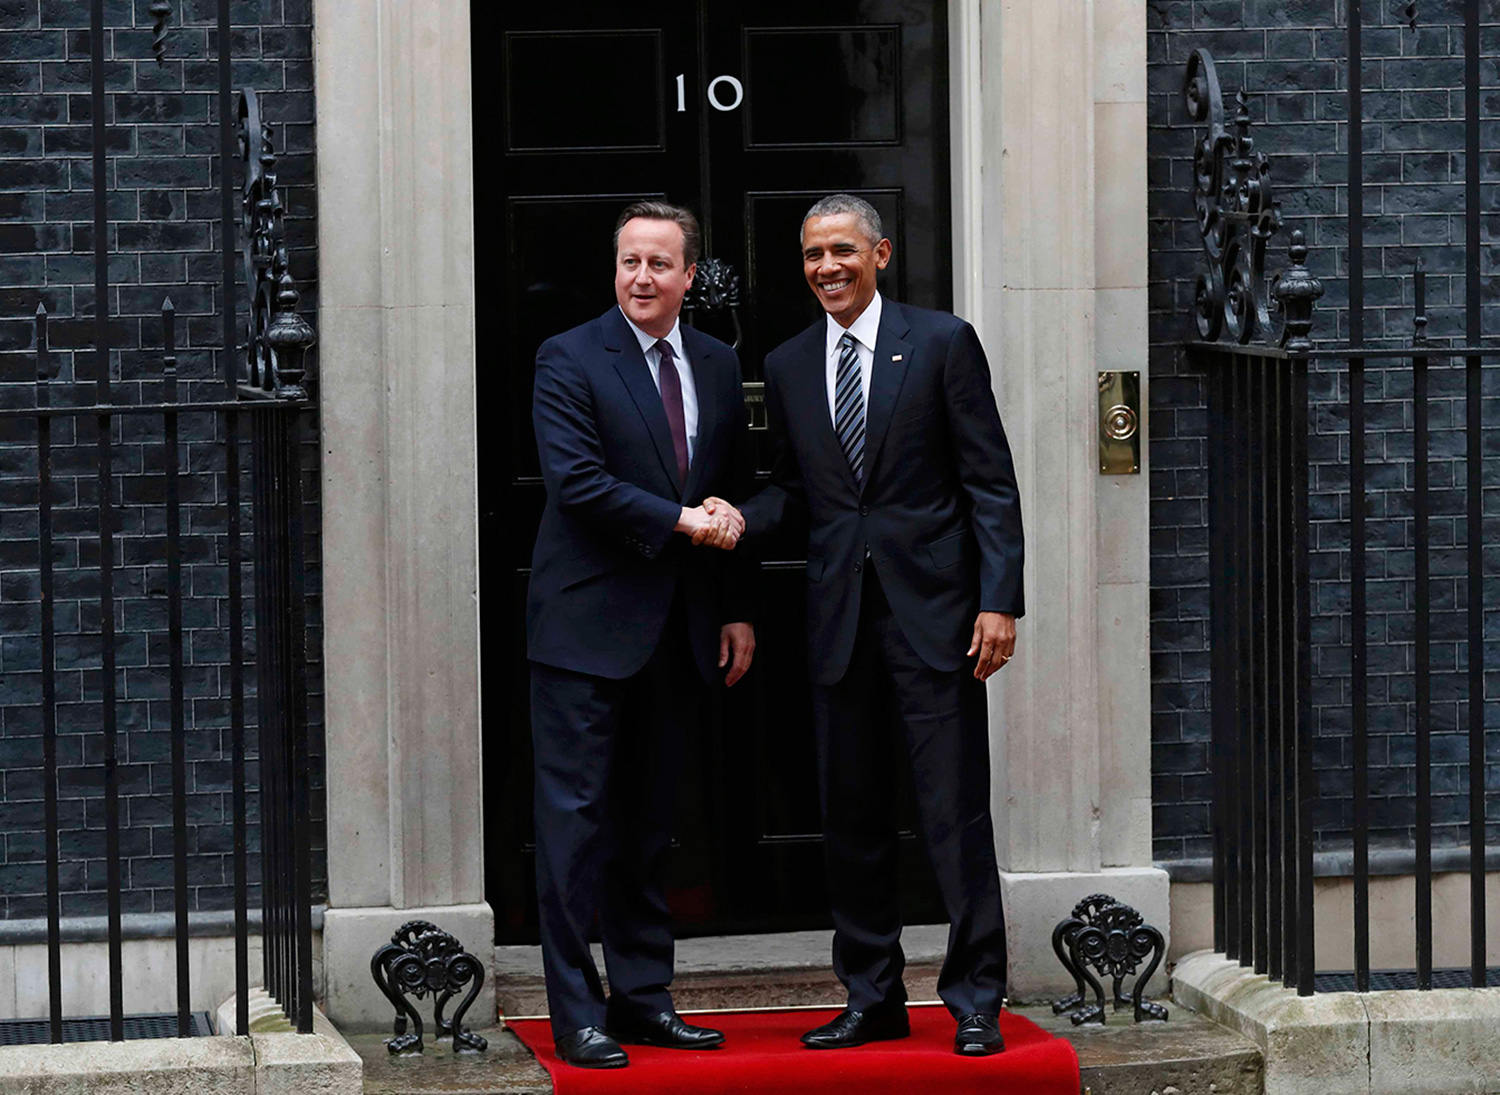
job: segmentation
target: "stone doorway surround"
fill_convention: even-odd
[[[387,1017],[367,973],[370,954],[403,920],[440,922],[477,954],[489,950],[494,917],[483,892],[476,487],[472,92],[469,5],[438,0],[317,0],[314,20],[318,150],[321,381],[329,879],[324,941],[328,1015],[342,1027],[371,1029]],[[991,682],[996,837],[1011,928],[1012,983],[1019,999],[1066,988],[1050,951],[1050,927],[1084,894],[1111,891],[1168,931],[1168,879],[1150,863],[1147,476],[1100,477],[1096,464],[1096,370],[1147,368],[1145,10],[1138,0],[951,0],[956,304],[985,340],[1016,457],[1031,545],[1018,657]]]
[[[319,0],[314,15],[318,146],[323,489],[333,492],[323,511],[329,895],[324,931],[327,1012],[338,1026],[356,1029],[389,1018],[387,1005],[369,978],[370,955],[404,920],[430,919],[459,937],[471,952],[486,954],[493,943],[493,915],[483,896],[474,369],[473,168],[469,4],[425,0]],[[474,1014],[492,1014],[492,994],[475,1003]]]

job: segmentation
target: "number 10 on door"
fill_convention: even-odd
[[[743,100],[743,86],[736,77],[729,75],[719,75],[709,82],[706,91],[706,97],[710,105],[721,112],[733,111],[739,107]],[[676,78],[677,112],[687,112],[686,97],[685,74],[678,74]],[[721,85],[727,89],[721,93]],[[732,96],[726,103],[725,97]]]

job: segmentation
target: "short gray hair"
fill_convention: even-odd
[[[820,199],[808,211],[804,217],[799,235],[805,231],[806,223],[813,218],[846,214],[853,215],[872,246],[878,243],[883,238],[883,228],[880,214],[868,201],[849,193],[838,193]]]
[[[638,218],[653,220],[669,221],[678,225],[682,233],[685,266],[695,265],[700,253],[701,239],[699,224],[693,213],[686,208],[655,200],[646,200],[631,204],[623,210],[616,223],[613,239],[615,251],[618,253],[620,235],[624,227],[630,220]]]

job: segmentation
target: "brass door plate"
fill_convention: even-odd
[[[747,382],[742,382],[742,392],[748,428],[754,431],[764,431],[768,429],[764,382]]]
[[[1110,371],[1098,373],[1099,455],[1100,473],[1109,475],[1138,474],[1140,470],[1140,437],[1141,421],[1140,398],[1140,372]]]

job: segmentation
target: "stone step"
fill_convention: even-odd
[[[1066,1016],[1054,1016],[1048,1006],[1014,1009],[1048,1031],[1070,1040],[1078,1054],[1084,1095],[1264,1095],[1262,1053],[1252,1041],[1164,998],[1170,1013],[1167,1022],[1134,1023],[1127,1011],[1109,1015],[1107,1024],[1074,1027]]]
[[[1076,1027],[1046,1007],[1017,1008],[1016,1012],[1072,1042],[1079,1055],[1084,1095],[1263,1095],[1261,1055],[1254,1043],[1182,1007],[1169,1003],[1172,1015],[1166,1023],[1134,1024],[1126,1014],[1111,1015],[1108,1025]],[[483,1055],[453,1055],[447,1044],[429,1045],[423,1057],[394,1058],[386,1051],[381,1035],[361,1035],[348,1039],[365,1063],[365,1095],[553,1095],[549,1078],[521,1043],[507,1029],[482,1030],[491,1046]]]
[[[831,971],[831,933],[824,930],[756,935],[692,938],[678,941],[672,995],[679,1011],[739,1009],[774,1006],[842,1006],[846,993]],[[532,946],[497,946],[492,967],[499,1017],[520,1018],[539,1016],[547,1012],[540,948]],[[944,925],[906,927],[901,940],[908,961],[904,979],[910,1000],[936,1000],[936,981],[946,946],[948,928]],[[604,971],[603,956],[595,945],[595,966]]]
[[[831,971],[808,969],[778,969],[757,971],[678,973],[670,987],[676,1008],[682,1012],[735,1010],[765,1007],[841,1007],[847,993]],[[544,981],[539,977],[512,977],[496,983],[497,1003],[500,1019],[537,1018],[548,1012]],[[939,963],[908,964],[903,978],[912,1001],[936,1001]]]

